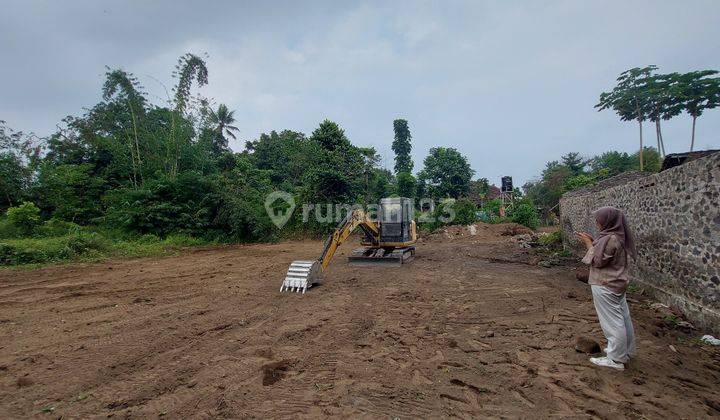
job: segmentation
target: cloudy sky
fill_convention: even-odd
[[[292,129],[309,133],[326,117],[339,123],[356,145],[374,145],[385,157],[386,166],[392,167],[392,121],[397,118],[409,119],[416,171],[432,146],[455,147],[468,157],[477,174],[498,183],[501,175],[513,175],[517,185],[538,175],[547,162],[573,150],[588,156],[611,149],[632,152],[638,147],[637,124],[620,122],[610,111],[599,113],[592,109],[601,91],[611,89],[618,74],[627,68],[655,64],[666,72],[720,68],[720,1],[350,1],[61,1],[1,1],[0,26],[0,118],[16,129],[49,135],[63,116],[79,113],[98,102],[106,65],[135,73],[156,104],[168,100],[163,85],[172,87],[171,71],[178,57],[187,52],[207,55],[210,83],[198,92],[234,109],[241,132],[232,149],[240,151],[245,141],[270,130]],[[689,148],[691,120],[684,115],[664,124],[666,148],[673,153]],[[696,148],[720,148],[720,108],[698,119]],[[646,141],[654,145],[654,128],[648,127]]]

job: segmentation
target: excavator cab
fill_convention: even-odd
[[[331,261],[337,248],[345,241],[356,228],[361,228],[365,235],[361,242],[362,248],[355,249],[347,259],[351,265],[388,265],[399,266],[411,260],[414,255],[417,238],[416,225],[413,219],[414,208],[412,199],[399,197],[381,199],[376,218],[371,218],[364,210],[356,209],[350,212],[326,240],[320,257],[316,260],[293,261],[280,288],[281,292],[286,290],[304,293],[310,287],[320,281],[322,273]]]
[[[379,211],[380,227],[380,241],[386,243],[406,243],[412,240],[411,226],[413,222],[413,215],[414,209],[412,200],[407,198],[397,197],[399,198],[381,198]]]

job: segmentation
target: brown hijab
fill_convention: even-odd
[[[603,254],[606,246],[612,235],[615,235],[628,254],[635,258],[636,253],[634,237],[628,226],[626,218],[622,211],[614,207],[608,206],[599,208],[593,214],[600,228],[600,232],[593,242],[594,250],[593,264],[599,264],[602,262]]]

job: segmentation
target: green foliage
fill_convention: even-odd
[[[147,182],[144,188],[136,189],[125,188],[110,192],[106,197],[108,205],[106,221],[112,225],[122,227],[129,231],[141,233],[153,233],[163,237],[173,233],[192,234],[201,236],[209,233],[213,227],[212,223],[217,214],[220,200],[217,181],[214,177],[204,176],[197,172],[189,171],[180,173],[177,178],[163,177]]]
[[[558,230],[547,234],[539,236],[538,241],[541,246],[552,248],[556,247],[562,244],[562,231]]]
[[[28,198],[28,191],[32,178],[32,172],[39,158],[40,148],[36,143],[34,133],[27,134],[13,130],[6,126],[5,122],[0,119],[0,210],[16,205]]]
[[[590,162],[591,172],[600,175],[601,178],[606,178],[614,176],[620,173],[632,170],[636,167],[636,162],[629,154],[615,151],[609,151],[595,157]]]
[[[0,239],[6,239],[22,237],[23,235],[18,228],[14,225],[5,217],[0,217]]]
[[[137,239],[111,238],[95,232],[78,231],[63,236],[44,238],[7,239],[0,241],[0,266],[7,266],[31,264],[43,264],[73,260],[90,261],[112,257],[130,257],[159,255],[173,252],[179,248],[207,244],[209,242],[183,235],[171,235],[164,239],[157,238],[151,235]]]
[[[9,208],[6,213],[7,220],[22,234],[28,235],[32,233],[36,226],[37,226],[41,223],[40,210],[33,202],[25,202],[18,206]]]
[[[252,165],[267,172],[273,183],[280,185],[286,184],[294,186],[300,186],[304,175],[312,168],[319,165],[323,152],[322,147],[314,140],[308,140],[303,133],[286,130],[279,133],[272,131],[268,134],[262,134],[258,140],[246,142],[247,157]]]
[[[40,203],[42,208],[52,213],[54,217],[63,220],[71,221],[82,224],[89,224],[102,214],[101,198],[107,187],[106,180],[94,173],[92,165],[87,163],[78,165],[71,164],[54,166],[49,164],[42,165],[39,174],[39,183],[38,192],[41,198]]]
[[[48,237],[46,238],[57,237],[67,235],[73,232],[78,232],[82,230],[81,226],[74,223],[53,218],[46,221],[41,225],[35,227],[33,236],[38,237]]]
[[[661,168],[663,159],[660,155],[657,150],[651,147],[644,147],[643,149],[644,171],[653,173],[658,172]],[[633,162],[633,167],[639,167],[639,152],[632,155],[631,158]]]
[[[582,158],[579,153],[569,153],[561,157],[562,163],[570,172],[574,176],[580,175],[584,172],[584,168],[586,164]]]
[[[539,224],[538,214],[533,203],[522,201],[513,206],[510,217],[513,222],[520,224],[532,229],[536,229]]]
[[[436,147],[430,149],[429,155],[424,159],[424,167],[419,176],[431,197],[438,199],[443,198],[458,198],[467,194],[469,190],[470,181],[474,173],[467,161],[466,157],[453,148]]]
[[[23,163],[20,158],[10,153],[0,153],[0,208],[6,208],[20,202],[24,198],[24,193],[29,183],[29,172]]]
[[[527,199],[544,212],[543,217],[547,217],[550,210],[554,212],[557,207],[560,197],[565,193],[600,181],[619,174],[639,168],[640,153],[631,154],[609,151],[585,161],[576,153],[569,153],[561,158],[563,163],[556,161],[548,162],[540,179],[529,182],[523,186]],[[650,172],[656,172],[660,170],[662,163],[662,159],[658,150],[651,147],[643,148],[644,170]]]
[[[190,88],[194,79],[200,87],[208,83],[208,72],[205,61],[193,54],[188,53],[180,57],[175,68],[174,76],[178,79],[177,85],[174,89],[175,95],[175,109],[180,115],[185,111],[190,95]]]
[[[685,110],[693,119],[690,149],[692,152],[694,145],[696,119],[707,109],[711,109],[720,105],[720,78],[714,76],[719,73],[714,70],[695,71],[683,74],[674,73],[668,74],[656,74],[657,66],[652,65],[642,68],[634,68],[624,71],[617,79],[617,84],[611,92],[603,92],[596,107],[598,110],[613,109],[623,121],[637,120],[640,126],[640,169],[644,171],[643,152],[642,122],[648,119],[655,123],[658,150],[664,154],[664,145],[661,128],[661,121],[670,119]]]
[[[403,197],[414,198],[416,193],[417,187],[417,182],[415,178],[410,173],[406,172],[400,172],[397,176],[397,195]]]
[[[594,184],[596,179],[591,175],[582,173],[575,176],[566,179],[563,187],[565,191],[569,191],[589,185]]]
[[[217,111],[211,111],[209,117],[209,123],[211,124],[212,134],[212,149],[215,154],[219,154],[228,151],[228,137],[236,139],[235,131],[236,132],[240,131],[236,126],[232,125],[235,121],[234,115],[234,111],[229,110],[225,104],[219,104]]]
[[[477,206],[471,201],[465,198],[457,199],[448,198],[437,203],[431,216],[431,221],[421,224],[422,228],[428,231],[432,231],[444,225],[468,225],[477,222]]]
[[[464,198],[455,201],[453,206],[455,213],[455,218],[453,222],[454,224],[467,225],[475,223],[477,220],[477,212],[478,210],[475,204],[468,199]]]
[[[392,144],[392,149],[395,154],[395,164],[394,168],[396,174],[405,173],[411,173],[413,168],[413,164],[411,156],[412,145],[411,142],[412,137],[409,129],[407,120],[401,119],[397,119],[393,122],[394,132],[394,140]]]
[[[475,181],[471,181],[470,184],[468,194],[468,198],[477,205],[482,205],[486,200],[488,194],[490,190],[490,184],[488,178],[481,178]]]
[[[491,218],[500,215],[500,209],[502,205],[502,201],[499,199],[494,199],[492,200],[485,201],[482,207],[482,211],[486,214]]]
[[[311,140],[316,142],[327,150],[331,151],[347,149],[351,146],[350,142],[345,135],[344,131],[335,122],[325,119],[320,125],[312,134],[310,138]]]

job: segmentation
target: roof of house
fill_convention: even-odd
[[[661,167],[661,172],[668,169],[681,165],[689,161],[710,155],[717,152],[720,152],[720,150],[704,150],[700,151],[694,151],[679,153],[675,153],[666,155]]]

